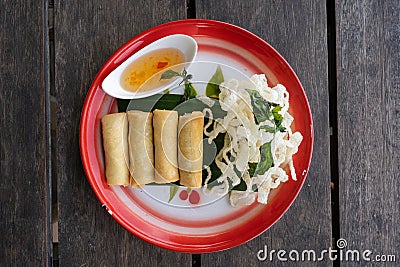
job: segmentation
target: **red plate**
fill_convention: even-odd
[[[135,37],[126,43],[111,56],[98,73],[90,88],[82,111],[80,137],[80,144],[82,160],[87,177],[94,191],[101,203],[115,220],[132,233],[148,242],[161,247],[181,252],[198,253],[211,252],[231,248],[239,245],[257,236],[266,230],[282,216],[297,196],[304,182],[310,164],[313,142],[313,128],[311,114],[307,98],[300,82],[290,66],[275,49],[263,40],[242,28],[222,22],[196,19],[170,22],[150,29]],[[293,157],[298,180],[294,181],[290,180],[271,192],[268,203],[264,205],[256,203],[249,206],[238,208],[231,208],[225,199],[206,205],[191,205],[187,206],[169,205],[156,200],[141,190],[107,185],[104,173],[104,157],[102,147],[100,118],[106,114],[116,112],[116,100],[105,94],[101,87],[102,81],[109,73],[130,56],[145,46],[161,38],[173,34],[185,34],[194,37],[199,44],[198,60],[211,60],[230,65],[246,73],[265,73],[270,86],[279,83],[283,84],[290,94],[290,113],[296,118],[292,126],[293,131],[300,131],[304,138],[297,154]]]

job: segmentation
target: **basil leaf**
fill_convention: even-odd
[[[262,129],[266,131],[267,132],[271,133],[275,133],[279,131],[281,132],[285,132],[286,130],[286,128],[281,125],[277,127],[273,127],[266,125],[262,125],[264,126],[260,126],[260,129]]]
[[[219,66],[218,66],[215,72],[209,81],[206,87],[206,96],[211,97],[218,98],[218,97],[220,93],[219,85],[224,81],[224,78],[221,67]]]
[[[263,144],[260,148],[260,155],[261,159],[257,166],[257,167],[254,173],[256,175],[261,175],[265,174],[266,171],[273,166],[273,158],[271,150],[271,142],[270,142]]]
[[[179,186],[177,185],[174,184],[170,185],[170,194],[168,202],[169,202],[173,199],[177,192],[179,188]]]
[[[165,79],[170,79],[177,76],[180,76],[180,73],[177,72],[172,70],[168,70],[164,72],[161,76],[160,80]]]
[[[197,92],[191,82],[185,82],[184,87],[184,93],[183,97],[184,101],[194,98],[197,96]]]
[[[232,188],[232,190],[241,191],[246,191],[247,187],[247,186],[243,179],[241,179],[239,184]]]
[[[135,99],[130,100],[126,99],[118,99],[119,112],[124,112],[128,110],[138,110],[146,112],[152,111],[156,109],[162,109],[171,110],[181,103],[182,95],[170,94],[157,94],[145,98]]]
[[[281,125],[275,129],[278,131],[283,132],[287,131],[286,130],[286,128]]]
[[[253,108],[253,112],[256,119],[257,123],[258,124],[269,119],[270,111],[270,107],[268,103],[256,90],[252,90],[246,89],[250,96]]]
[[[273,114],[275,124],[278,129],[281,125],[283,118],[283,116],[282,115],[278,113],[281,109],[282,107],[278,105],[276,106],[272,109],[272,116]]]
[[[257,163],[253,163],[249,162],[248,164],[249,166],[249,170],[248,170],[250,177],[253,177],[254,175],[258,164]]]
[[[274,127],[266,125],[262,125],[261,127],[260,125],[260,129],[262,129],[266,131],[267,132],[272,133],[276,133],[277,129]]]
[[[130,102],[130,100],[128,99],[117,99],[118,112],[124,112],[126,111],[128,106]]]

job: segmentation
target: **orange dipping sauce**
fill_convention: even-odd
[[[184,54],[180,50],[173,48],[164,48],[162,49],[155,50],[143,55],[130,64],[123,72],[120,80],[122,87],[126,90],[134,92],[141,92],[153,89],[171,81],[169,80],[159,80],[162,74],[164,69],[168,69],[175,65],[180,64],[185,62]],[[182,70],[176,69],[172,70],[179,72]]]

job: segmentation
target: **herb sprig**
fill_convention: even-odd
[[[190,80],[193,77],[192,74],[188,74],[186,69],[184,68],[182,72],[177,72],[175,71],[170,69],[164,72],[161,76],[160,80],[166,79],[170,79],[174,77],[182,77],[182,81],[178,84],[180,85],[184,82],[184,90],[183,99],[181,100],[185,101],[196,97],[197,96],[197,92],[192,84]]]
[[[261,96],[259,92],[255,90],[246,89],[250,96],[253,109],[254,116],[257,124],[268,120],[273,123],[273,126],[265,125],[259,127],[267,132],[274,133],[279,131],[283,132],[287,130],[282,126],[283,116],[279,113],[283,107],[268,102]],[[260,162],[258,163],[256,168],[251,170],[254,175],[261,175],[265,174],[268,169],[274,166],[273,158],[272,154],[271,147],[272,142],[267,142],[260,147]]]
[[[259,127],[267,132],[274,133],[279,131],[283,132],[287,130],[282,126],[283,116],[279,113],[282,107],[278,105],[271,104],[264,99],[257,90],[252,90],[246,89],[250,96],[254,114],[257,124],[259,124],[264,121],[269,120],[274,123],[274,126],[263,125]]]

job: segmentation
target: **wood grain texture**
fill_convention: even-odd
[[[86,179],[81,163],[79,151],[79,130],[80,114],[87,91],[98,70],[111,54],[124,43],[137,34],[151,27],[168,21],[185,18],[186,12],[184,1],[98,1],[56,1],[55,6],[55,72],[57,107],[57,158],[59,213],[59,261],[61,266],[110,266],[171,265],[175,264],[184,265],[190,265],[191,259],[190,255],[172,252],[155,247],[135,237],[124,229],[103,210]]]
[[[44,23],[45,15],[45,3],[41,1],[5,1],[1,0],[0,5],[0,121],[1,128],[0,133],[0,212],[1,216],[0,225],[0,266],[22,266],[28,263],[33,266],[47,266],[51,261],[49,218],[49,201],[46,168],[46,128],[45,107],[46,89],[44,60],[46,43],[44,38],[46,29]]]
[[[400,171],[400,64],[400,6],[398,1],[371,1],[337,1],[336,11],[337,29],[338,122],[339,158],[340,198],[340,218],[341,236],[347,240],[347,249],[372,250],[371,258],[379,254],[396,254],[397,263],[385,263],[381,266],[399,266],[400,254],[400,195],[398,191],[400,187],[399,175]],[[376,263],[367,264],[363,261],[357,264],[353,262],[342,263],[341,266],[377,266]]]
[[[247,1],[238,1],[230,0],[224,1],[208,0],[206,1],[196,1],[196,13],[198,18],[215,19],[235,24],[249,30],[264,39],[280,52],[287,60],[299,77],[306,91],[312,109],[315,131],[315,138],[313,158],[307,179],[297,199],[284,216],[264,234],[241,246],[224,252],[202,255],[202,263],[206,266],[253,266],[270,264],[269,260],[262,262],[257,259],[257,252],[266,245],[269,251],[283,249],[288,252],[293,249],[301,250],[306,249],[313,249],[317,251],[327,248],[331,245],[330,165],[329,148],[329,127],[328,76],[327,72],[328,64],[326,26],[326,10],[325,1],[304,0],[300,1],[269,1],[265,0]],[[326,261],[317,263],[311,262],[279,262],[275,256],[272,266],[332,266],[331,262]]]

